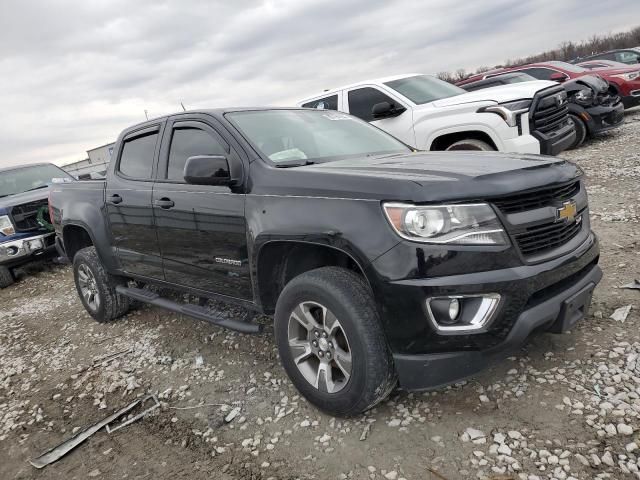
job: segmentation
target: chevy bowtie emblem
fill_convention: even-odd
[[[563,206],[557,209],[556,214],[557,221],[565,220],[568,223],[572,223],[576,219],[577,213],[577,207],[575,201],[568,201],[563,203]]]

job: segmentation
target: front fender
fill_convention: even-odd
[[[450,134],[466,132],[481,132],[487,135],[500,151],[504,150],[504,144],[502,135],[507,134],[511,137],[510,127],[497,115],[490,113],[478,113],[474,111],[463,114],[430,117],[417,122],[415,126],[416,134],[416,139],[418,146],[421,150],[430,150],[432,145],[437,138]]]

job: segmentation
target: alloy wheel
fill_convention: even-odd
[[[288,323],[288,343],[295,365],[306,380],[318,390],[331,394],[339,392],[347,385],[351,376],[352,366],[352,359],[350,346],[345,332],[337,317],[324,306],[316,302],[307,301],[299,304],[291,313]]]
[[[81,293],[88,307],[93,311],[97,311],[100,305],[100,298],[96,280],[94,274],[88,266],[84,264],[80,264],[78,267],[78,282]]]

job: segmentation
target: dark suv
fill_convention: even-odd
[[[565,160],[548,157],[475,152],[457,153],[418,153],[384,132],[350,115],[330,110],[264,109],[223,109],[181,113],[140,124],[123,131],[117,142],[106,180],[57,185],[51,193],[52,220],[73,268],[78,295],[91,317],[104,323],[127,313],[132,298],[244,332],[257,333],[261,327],[242,318],[218,317],[206,308],[206,299],[222,299],[275,317],[275,337],[283,366],[299,391],[316,406],[337,416],[361,413],[387,396],[398,380],[405,389],[431,388],[469,376],[523,341],[535,330],[564,332],[585,316],[593,290],[601,278],[597,240],[590,227],[587,197],[580,169]],[[198,303],[185,303],[160,294],[148,284],[200,296]]]

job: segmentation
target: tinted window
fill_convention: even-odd
[[[177,181],[184,181],[184,167],[188,158],[192,156],[205,155],[227,155],[226,147],[224,146],[210,134],[205,131],[195,128],[179,128],[174,130],[171,143],[168,165],[167,179]]]
[[[554,70],[540,67],[536,67],[534,68],[529,68],[521,70],[523,72],[537,79],[542,80],[549,80],[554,73],[559,73]]]
[[[366,121],[370,121],[374,120],[372,109],[375,104],[383,102],[388,102],[392,105],[396,103],[393,99],[376,89],[367,87],[362,89],[353,90],[348,93],[349,109],[349,113]]]
[[[125,175],[130,177],[142,179],[150,179],[151,177],[154,155],[158,132],[138,137],[125,141],[123,148],[119,167],[119,171]]]
[[[324,98],[311,101],[306,103],[301,106],[305,108],[310,108],[330,110],[338,110],[338,95],[333,95]]]

